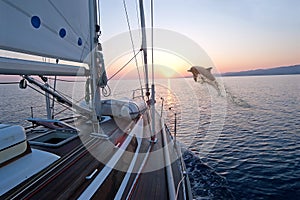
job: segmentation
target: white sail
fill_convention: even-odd
[[[89,1],[85,0],[0,0],[0,25],[1,29],[0,34],[0,48],[6,50],[54,58],[79,62],[84,62],[84,61],[91,49],[90,28]]]

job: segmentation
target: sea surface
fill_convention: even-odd
[[[223,92],[219,96],[215,89],[206,84],[195,82],[191,79],[178,79],[158,80],[156,84],[157,91],[156,96],[156,106],[159,114],[163,114],[173,134],[174,130],[175,114],[177,123],[176,127],[177,131],[176,138],[199,157],[205,163],[226,179],[235,199],[299,199],[300,193],[300,75],[288,75],[286,76],[227,77],[217,79]],[[0,107],[1,111],[0,122],[4,123],[21,124],[25,126],[30,125],[25,119],[32,116],[31,109],[34,117],[45,117],[45,97],[29,88],[22,90],[16,85],[0,85]],[[132,89],[138,87],[138,81],[132,80],[123,80],[110,82],[111,91],[115,94],[109,98],[120,97],[132,93]],[[58,89],[79,101],[84,95],[84,83],[75,84],[59,82]],[[64,107],[56,106],[55,113],[62,111]],[[67,114],[57,114],[58,119]]]

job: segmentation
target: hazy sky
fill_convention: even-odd
[[[186,36],[194,41],[205,50],[219,71],[223,72],[244,70],[260,68],[267,68],[286,65],[300,64],[300,0],[158,0],[154,1],[154,27],[168,29],[177,32]],[[128,30],[126,22],[126,19],[122,0],[107,0],[101,2],[102,29],[104,41],[112,36]],[[135,0],[126,0],[130,21],[132,28],[138,28]],[[150,5],[149,1],[144,1],[146,9],[147,25],[150,26]]]

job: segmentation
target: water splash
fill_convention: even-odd
[[[230,90],[227,86],[224,85],[225,93],[226,91],[226,96],[227,100],[234,104],[236,106],[242,107],[245,108],[251,108],[252,106],[247,102],[241,98],[237,96],[231,91]]]
[[[212,88],[216,91],[218,96],[224,98],[226,98],[228,102],[230,102],[236,106],[242,107],[245,108],[251,108],[252,106],[247,102],[233,93],[226,85],[222,85],[220,84],[215,80],[216,81],[211,81],[202,79],[198,79],[197,82],[201,84],[207,84],[207,86]]]

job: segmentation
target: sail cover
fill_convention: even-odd
[[[89,1],[85,0],[0,0],[0,48],[6,50],[54,58],[79,62],[84,62],[84,61],[91,49],[90,38],[90,27]]]

